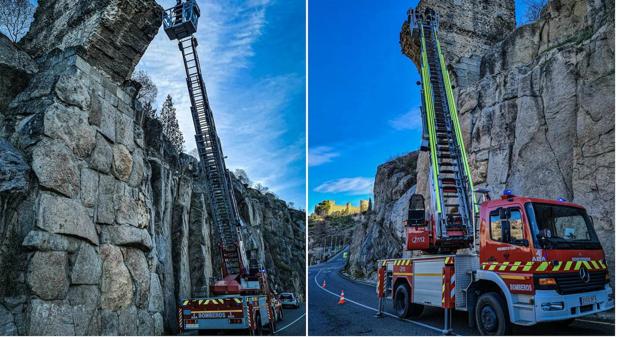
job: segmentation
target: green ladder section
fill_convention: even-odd
[[[430,175],[432,183],[431,193],[434,197],[434,216],[437,238],[443,247],[458,248],[464,247],[473,240],[473,220],[478,212],[470,169],[464,144],[451,82],[446,66],[445,59],[437,36],[438,16],[428,8],[424,13],[419,13],[414,10],[410,11],[410,23],[413,33],[416,28],[420,39],[423,113],[424,129],[423,138],[428,140],[428,148],[430,155],[431,171]]]
[[[438,175],[437,148],[436,133],[434,121],[435,121],[435,115],[433,99],[432,85],[430,81],[428,58],[426,51],[426,45],[424,33],[424,29],[421,25],[420,30],[421,35],[422,65],[421,72],[425,109],[427,116],[427,123],[429,138],[429,146],[431,154],[431,163],[434,192],[437,211],[440,215],[442,212],[441,202],[442,198],[440,192],[438,181]]]
[[[471,192],[475,191],[474,189],[466,151],[462,136],[462,134],[455,101],[452,89],[452,85],[450,79],[446,66],[444,57],[441,48],[439,40],[435,31],[434,33],[434,37],[436,44],[440,62],[441,70],[445,87],[449,110],[453,124],[457,140],[462,156],[462,162]],[[474,213],[478,213],[478,206],[476,202],[475,194],[471,193],[472,203],[474,209]]]

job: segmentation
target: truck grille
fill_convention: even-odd
[[[555,277],[557,284],[557,290],[559,294],[569,294],[594,291],[604,289],[606,271],[596,271],[594,272],[590,272],[590,281],[587,283],[583,282],[580,277],[578,272],[574,273],[570,273],[556,274]]]

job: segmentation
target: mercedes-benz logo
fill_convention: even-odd
[[[581,280],[585,283],[589,283],[591,278],[589,271],[583,267],[579,270],[579,276]]]

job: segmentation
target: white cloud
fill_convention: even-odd
[[[296,141],[289,140],[286,116],[290,100],[304,90],[304,74],[287,74],[265,75],[255,78],[250,75],[256,44],[262,36],[268,23],[266,14],[272,4],[272,0],[243,0],[237,1],[217,0],[199,1],[201,15],[196,36],[199,42],[198,52],[210,103],[229,169],[243,168],[253,182],[260,182],[285,199],[284,189],[291,195],[296,190],[304,190],[304,174],[298,174],[296,166],[304,169],[305,146],[303,133]],[[157,102],[159,108],[167,93],[173,97],[181,130],[186,141],[185,149],[195,149],[194,128],[190,112],[190,102],[185,80],[185,72],[181,54],[177,46],[177,41],[170,41],[162,29],[148,48],[138,67],[150,74],[159,91]],[[175,0],[158,1],[164,8],[173,7]],[[301,182],[290,177],[302,177]],[[303,161],[299,166],[293,161]],[[303,201],[295,201],[299,206]],[[292,163],[297,165],[290,169]]]
[[[308,162],[309,166],[316,166],[330,162],[337,157],[341,155],[331,147],[325,146],[317,146],[319,147],[309,148],[309,157]]]
[[[347,193],[352,195],[356,195],[371,194],[373,189],[374,179],[367,177],[353,177],[351,178],[341,178],[333,180],[328,181],[318,186],[314,190],[315,192],[328,193]]]
[[[422,130],[422,120],[421,113],[419,108],[414,108],[408,112],[401,115],[389,121],[390,126],[396,130]]]

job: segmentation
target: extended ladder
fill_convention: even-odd
[[[430,153],[430,177],[436,235],[442,246],[446,247],[450,244],[454,246],[467,246],[473,239],[473,218],[477,210],[470,172],[450,80],[437,35],[438,25],[438,17],[432,10],[428,9],[423,13],[410,9],[410,22],[411,32],[417,31],[420,39],[422,91],[422,111],[425,130],[423,134],[428,138],[428,149]]]
[[[179,4],[165,12],[164,19],[164,27],[167,34],[171,39],[178,39],[178,46],[182,53],[186,75],[186,79],[191,105],[191,112],[196,134],[195,139],[200,159],[206,178],[207,197],[211,210],[216,235],[220,242],[220,246],[223,263],[223,276],[242,273],[242,269],[247,266],[239,229],[241,222],[237,209],[230,178],[225,165],[223,152],[216,130],[212,111],[210,107],[197,52],[197,41],[193,34],[196,30],[197,19],[199,15],[199,8],[194,0]]]

